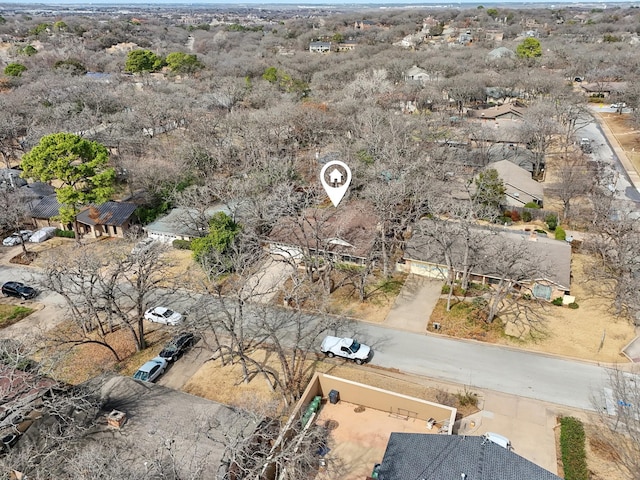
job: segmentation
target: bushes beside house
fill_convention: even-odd
[[[181,250],[191,250],[191,241],[189,240],[175,239],[172,243],[173,248]]]
[[[585,437],[584,427],[581,421],[573,417],[564,417],[560,419],[561,430],[560,433],[560,445],[561,455],[565,477],[565,480],[587,480],[590,478],[586,460]]]
[[[75,238],[75,232],[72,230],[66,230],[56,229],[54,233],[56,237],[73,238]]]

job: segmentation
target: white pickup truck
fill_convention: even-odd
[[[343,338],[331,336],[326,336],[322,342],[320,351],[329,357],[337,356],[352,360],[359,365],[367,362],[370,358],[371,352],[371,348],[368,346],[360,343],[356,340],[349,338]]]

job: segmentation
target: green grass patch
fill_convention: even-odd
[[[0,304],[0,328],[4,328],[16,323],[29,315],[35,311],[31,308],[20,306]]]
[[[589,480],[589,472],[586,459],[585,438],[585,434],[584,427],[581,421],[573,417],[564,417],[559,420],[561,425],[560,440],[561,458],[562,458],[565,480]]]
[[[390,295],[398,295],[403,285],[404,281],[402,280],[392,278],[390,279],[386,279],[379,283],[378,289],[384,293]]]

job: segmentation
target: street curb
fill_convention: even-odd
[[[602,112],[593,111],[593,115],[605,136],[609,145],[615,153],[621,166],[624,170],[628,179],[635,189],[640,192],[640,175],[636,170],[632,163],[627,156],[626,152],[620,144],[616,136],[602,117]]]

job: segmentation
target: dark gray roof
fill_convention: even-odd
[[[31,217],[41,219],[48,219],[59,215],[60,204],[58,202],[55,194],[43,197],[39,202],[35,203],[31,209]]]
[[[113,225],[118,226],[127,222],[137,207],[137,204],[130,203],[109,201],[102,204],[89,207],[78,214],[76,218],[78,222],[88,225]]]
[[[487,441],[483,443],[483,437],[437,435],[402,433],[392,433],[379,470],[379,480],[459,480],[463,478],[470,480],[559,480],[559,477],[516,454],[494,443]]]
[[[27,198],[34,199],[38,199],[55,194],[55,189],[50,185],[46,183],[40,182],[34,182],[23,186],[20,190]]]

